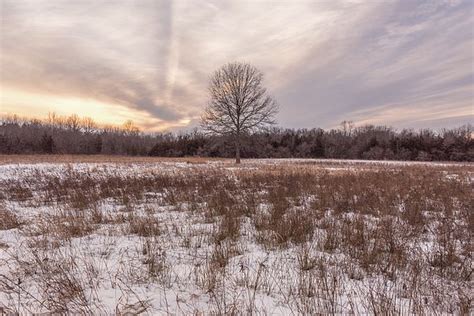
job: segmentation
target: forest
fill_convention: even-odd
[[[292,129],[273,127],[254,133],[249,133],[242,136],[241,153],[242,158],[325,158],[348,159],[387,160],[444,161],[474,161],[473,126],[470,124],[455,128],[438,130],[426,129],[396,129],[391,127],[369,125],[357,126],[351,122],[345,121],[337,128],[326,130],[320,128],[306,129]],[[196,156],[205,157],[233,157],[235,153],[232,137],[209,135],[197,129],[189,132],[175,133],[144,133],[130,121],[125,122],[122,126],[100,125],[90,118],[82,118],[76,115],[60,116],[53,113],[43,120],[21,118],[15,115],[5,116],[0,119],[0,154],[89,154],[178,157]]]

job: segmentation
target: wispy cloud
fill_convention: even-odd
[[[473,41],[474,4],[470,1],[201,1],[105,1],[95,0],[67,1],[63,0],[41,1],[1,0],[1,49],[0,66],[2,91],[10,91],[7,97],[2,97],[0,112],[12,111],[26,100],[15,102],[13,91],[54,96],[58,103],[63,98],[63,107],[68,107],[67,100],[97,100],[87,104],[103,104],[102,117],[135,118],[145,129],[182,128],[194,125],[206,101],[206,88],[209,74],[216,68],[229,61],[239,60],[251,62],[264,71],[269,89],[280,103],[279,124],[290,127],[335,126],[339,121],[350,119],[363,123],[385,123],[397,126],[416,126],[464,123],[472,118],[472,105],[474,100]],[[43,104],[35,109],[45,114],[53,108]]]

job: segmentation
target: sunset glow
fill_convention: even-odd
[[[198,126],[200,116],[206,104],[208,79],[214,70],[227,62],[244,61],[253,64],[264,73],[266,85],[281,107],[277,120],[280,126],[293,128],[334,127],[344,120],[353,120],[357,124],[385,124],[397,127],[443,127],[456,126],[472,122],[474,97],[473,42],[474,3],[469,1],[198,1],[37,1],[1,0],[0,115],[13,113],[31,117],[46,117],[50,111],[65,115],[74,114],[91,117],[101,124],[120,124],[130,119],[145,131],[188,130]]]

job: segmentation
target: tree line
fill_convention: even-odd
[[[51,112],[45,120],[21,118],[15,115],[6,116],[0,119],[0,153],[5,154],[96,154],[119,155],[147,155],[155,144],[161,140],[161,135],[148,135],[143,133],[130,121],[125,122],[122,126],[107,125],[99,126],[92,118],[86,117],[82,118],[77,115],[59,116]]]
[[[412,130],[408,129],[397,130],[391,127],[367,125],[357,127],[350,122],[343,122],[340,127],[328,130],[318,128],[310,129],[288,129],[273,127],[262,130],[242,134],[240,142],[240,154],[242,158],[319,158],[438,161],[474,161],[473,125],[466,125],[461,127],[436,131],[429,129]],[[189,156],[214,157],[235,157],[235,144],[232,136],[220,135],[212,135],[196,130],[191,132],[178,134],[168,133],[157,133],[151,134],[142,132],[129,121],[121,126],[100,126],[89,118],[81,118],[76,115],[65,117],[50,114],[46,120],[20,118],[16,116],[3,117],[0,121],[0,154],[102,154],[113,155],[182,157]]]

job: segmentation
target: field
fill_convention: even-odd
[[[471,237],[474,230],[473,194],[474,164],[381,162],[322,160],[246,160],[238,167],[231,160],[134,158],[91,156],[0,156],[0,312],[28,314],[34,312],[111,314],[318,314],[471,314],[473,310]]]

